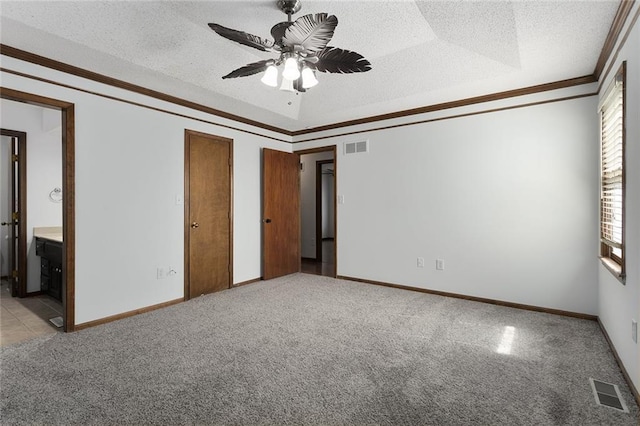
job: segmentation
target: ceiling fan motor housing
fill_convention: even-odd
[[[285,14],[290,15],[294,14],[300,10],[301,6],[301,0],[278,0],[277,5],[278,3],[278,6]]]

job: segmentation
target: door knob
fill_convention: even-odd
[[[268,218],[264,220],[264,223],[271,223],[271,219]]]
[[[198,222],[194,222],[191,224],[191,228],[195,228],[194,229],[199,227],[199,223]]]

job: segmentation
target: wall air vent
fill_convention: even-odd
[[[369,151],[369,145],[368,140],[365,141],[345,143],[344,146],[344,154],[348,154],[365,153]]]
[[[608,383],[589,378],[594,396],[597,404],[603,406],[609,407],[620,411],[628,413],[628,409],[620,393],[618,386]]]

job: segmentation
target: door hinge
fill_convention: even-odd
[[[14,221],[19,219],[19,212],[12,212],[12,218]]]
[[[14,162],[18,162],[19,159],[18,155],[14,154],[11,156],[11,160]]]
[[[12,278],[18,278],[18,271],[16,270],[12,270]]]

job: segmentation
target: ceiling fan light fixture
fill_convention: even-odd
[[[311,88],[318,84],[318,81],[315,76],[314,71],[307,67],[304,67],[301,74],[302,78],[302,87],[305,89]]]
[[[294,81],[287,78],[283,76],[281,85],[280,86],[279,90],[291,92],[295,92],[294,87]]]
[[[291,56],[286,59],[284,65],[284,69],[282,74],[283,78],[290,80],[297,80],[300,76],[300,72],[298,62],[296,58]]]
[[[261,80],[265,85],[272,87],[277,87],[278,81],[278,71],[275,65],[271,65],[269,66],[268,66]]]
[[[283,67],[280,72],[282,79],[280,89],[293,92],[303,92],[319,83],[314,72],[347,74],[371,71],[371,64],[363,56],[356,52],[328,45],[334,34],[338,21],[336,16],[325,13],[306,14],[293,21],[290,16],[300,10],[301,0],[276,0],[278,8],[287,15],[287,21],[277,23],[270,29],[273,40],[267,39],[242,31],[231,29],[215,23],[208,24],[211,29],[221,36],[237,43],[265,52],[279,53],[279,58],[266,59],[251,63],[237,69],[222,77],[224,79],[250,76],[264,72],[261,81],[268,86],[277,87],[279,75],[278,68]]]

